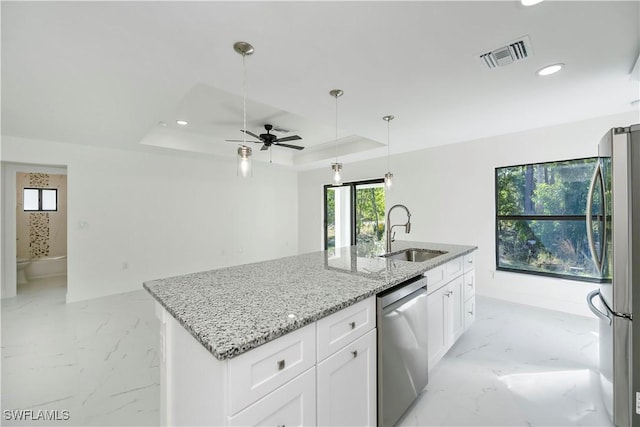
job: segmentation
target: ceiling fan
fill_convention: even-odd
[[[268,150],[269,147],[274,146],[279,146],[299,150],[305,149],[301,146],[282,143],[288,141],[301,140],[301,136],[295,135],[279,138],[275,135],[270,133],[271,129],[277,131],[271,124],[265,124],[264,127],[267,132],[259,135],[247,130],[240,130],[243,132],[259,140],[258,141],[245,141],[249,142],[259,143],[263,144],[261,151]],[[243,144],[244,140],[225,140],[228,142],[239,142]]]

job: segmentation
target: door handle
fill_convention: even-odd
[[[607,313],[603,312],[596,307],[595,306],[592,301],[596,296],[602,298],[600,294],[600,290],[594,290],[587,295],[587,303],[590,310],[599,318],[608,321],[608,325],[611,325],[612,321],[611,316]]]
[[[604,249],[606,245],[606,205],[604,193],[604,179],[600,164],[599,162],[594,171],[589,188],[586,209],[586,224],[588,243],[592,259],[599,273],[602,273],[604,265]],[[601,197],[601,206],[603,217],[603,229],[601,234],[602,238],[599,254],[596,250],[595,243],[593,237],[592,219],[593,211],[592,213],[593,196],[598,179],[600,181]]]

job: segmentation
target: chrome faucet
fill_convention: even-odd
[[[393,227],[400,226],[405,226],[405,233],[409,234],[411,229],[411,220],[410,222],[411,214],[407,207],[401,204],[396,204],[390,208],[387,214],[386,223],[386,252],[389,253],[391,252],[391,243],[395,240],[392,236],[392,232]],[[400,224],[390,225],[390,221],[391,213],[397,207],[402,208],[406,211],[407,215],[407,222],[404,224]],[[394,232],[393,236],[395,236]]]

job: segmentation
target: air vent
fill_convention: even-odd
[[[479,55],[479,58],[483,65],[490,69],[506,66],[514,62],[522,60],[533,55],[529,38],[528,36],[524,36],[519,39],[504,46],[500,47]]]

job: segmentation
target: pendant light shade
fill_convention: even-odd
[[[331,164],[332,173],[333,177],[333,185],[340,185],[342,180],[342,164],[338,160],[338,147],[337,143],[338,125],[338,97],[342,96],[345,93],[339,89],[334,89],[329,92],[330,95],[335,98],[336,102],[335,133],[335,149],[336,157],[335,162]]]
[[[243,131],[243,142],[237,151],[237,175],[241,177],[252,177],[252,151],[250,147],[246,146],[246,132]],[[253,54],[254,50],[253,46],[246,42],[236,42],[233,47],[236,52],[242,56],[243,74],[243,125],[242,129],[246,129],[246,101],[247,97],[246,70],[246,66],[245,59],[247,55]]]
[[[385,173],[384,178],[385,185],[387,189],[391,188],[393,184],[393,174],[390,170],[390,123],[395,117],[392,115],[387,115],[382,118],[387,122],[388,133],[387,138],[387,166],[388,172]]]
[[[331,168],[332,166],[333,176],[333,181],[334,185],[339,185],[341,184],[341,180],[342,164],[340,163],[332,163]]]
[[[238,147],[237,154],[237,175],[243,177],[252,177],[252,149],[249,147],[243,145],[243,146]]]

